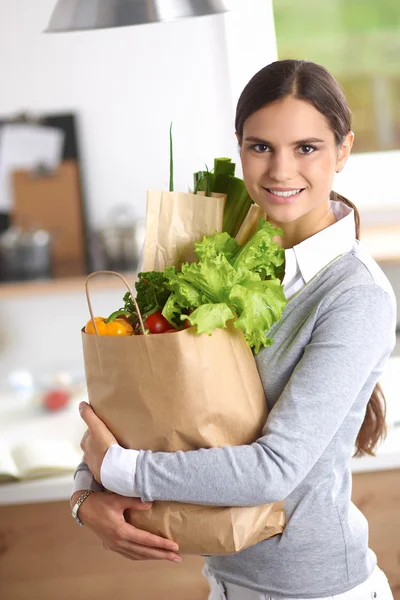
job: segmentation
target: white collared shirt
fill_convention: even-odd
[[[322,269],[339,256],[350,251],[357,243],[355,232],[355,222],[353,209],[338,201],[331,201],[332,210],[337,220],[334,224],[320,231],[292,248],[285,249],[285,274],[282,282],[287,300],[300,290]],[[114,444],[108,448],[101,467],[101,477],[104,487],[118,494],[131,497],[138,496],[135,487],[136,462],[140,451],[131,449],[127,450],[116,444]],[[89,475],[93,484],[93,478],[88,471],[80,470],[75,476],[72,493],[78,490],[91,489]]]
[[[354,210],[340,201],[331,201],[332,210],[337,220],[334,224],[320,231],[292,248],[285,249],[285,274],[282,283],[287,300],[296,293],[306,284],[322,269],[338,256],[350,251],[356,244]]]

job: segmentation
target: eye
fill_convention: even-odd
[[[318,150],[315,146],[308,144],[306,144],[299,147],[299,153],[305,155],[312,154],[313,152]]]
[[[264,153],[270,151],[270,147],[268,145],[259,143],[257,144],[255,144],[250,147],[253,150],[257,153]]]

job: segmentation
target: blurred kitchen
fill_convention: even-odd
[[[231,156],[240,170],[233,115],[240,90],[257,70],[278,58],[303,58],[322,63],[340,80],[353,111],[354,151],[344,171],[336,176],[334,189],[354,202],[361,212],[361,240],[388,276],[400,303],[400,190],[395,177],[400,168],[400,7],[398,0],[333,0],[324,3],[317,0],[229,0],[229,11],[217,10],[218,2],[194,2],[215,7],[194,18],[158,19],[166,21],[60,33],[45,32],[57,0],[0,2],[0,446],[8,451],[21,442],[65,440],[79,453],[79,441],[84,430],[76,407],[85,394],[80,331],[88,316],[84,285],[86,273],[99,269],[123,271],[133,284],[143,242],[147,188],[167,189],[169,173],[169,125],[173,121],[176,188],[185,191],[192,185],[192,174],[215,156]],[[42,599],[105,599],[117,593],[119,598],[197,600],[207,598],[207,586],[201,577],[201,557],[186,557],[181,568],[160,563],[132,564],[103,550],[99,541],[71,520],[68,503],[72,474],[57,473],[53,478],[0,482],[0,597],[5,600]],[[354,501],[371,523],[371,544],[389,578],[396,598],[400,600],[400,522],[399,512],[400,466],[400,316],[398,343],[381,381],[387,399],[388,435],[376,457],[354,459]],[[97,314],[109,314],[110,308],[123,303],[121,284],[105,275],[92,283],[92,301]],[[88,1],[81,19],[93,22],[93,6],[102,2]],[[69,0],[76,9],[85,1]],[[0,459],[0,479],[6,470]],[[144,591],[132,596],[132,586]]]

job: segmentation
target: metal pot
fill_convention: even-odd
[[[51,236],[48,231],[41,229],[25,231],[17,227],[11,227],[0,235],[0,279],[4,281],[14,281],[50,278],[52,274],[51,263]]]
[[[119,207],[114,210],[109,219],[109,225],[96,232],[95,237],[95,244],[97,247],[97,264],[102,268],[119,271],[135,271],[138,265],[139,259],[144,241],[145,229],[145,223],[141,220],[135,220],[130,209],[123,207]]]

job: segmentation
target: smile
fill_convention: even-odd
[[[282,189],[264,188],[268,194],[269,198],[274,202],[280,204],[290,203],[296,200],[304,190],[304,188],[292,189],[288,189],[286,190]]]

